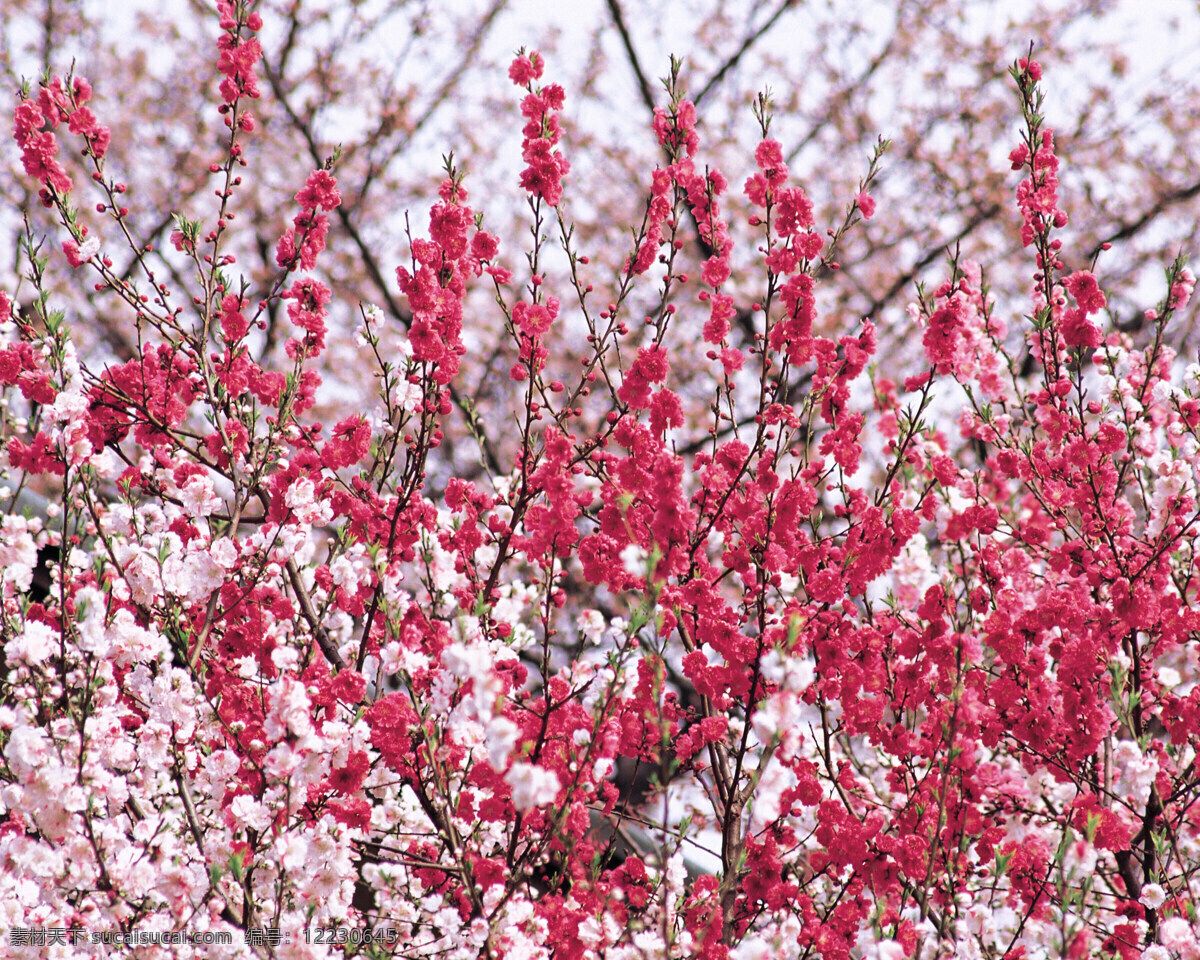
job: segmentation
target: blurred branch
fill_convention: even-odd
[[[864,313],[868,317],[875,317],[885,307],[904,289],[917,279],[922,271],[944,255],[946,249],[955,246],[985,223],[990,221],[1000,213],[1003,207],[993,202],[980,210],[951,238],[945,244],[931,248],[905,272],[896,278],[884,293],[873,300]]]
[[[897,12],[896,26],[882,48],[870,62],[865,70],[854,80],[845,84],[828,102],[824,114],[825,119],[813,125],[809,131],[785,157],[789,165],[793,163],[802,150],[812,142],[824,127],[828,119],[844,109],[854,94],[866,88],[869,81],[889,57],[896,41],[903,9]]]
[[[728,72],[734,69],[743,57],[777,22],[787,10],[797,5],[798,0],[784,0],[774,13],[754,32],[746,36],[739,48],[714,74],[694,98],[694,102],[698,108],[712,90],[722,82]]]
[[[1200,181],[1166,194],[1135,219],[1123,222],[1117,230],[1108,236],[1097,245],[1091,254],[1093,258],[1099,253],[1104,243],[1113,243],[1133,237],[1158,217],[1165,213],[1172,207],[1200,196]]]
[[[651,86],[641,64],[635,49],[618,0],[607,0],[607,5],[615,25],[620,35],[630,65],[636,77],[643,102],[647,108],[652,114],[655,107],[654,97]]]
[[[487,34],[498,16],[506,4],[506,0],[493,0],[492,5],[484,16],[478,28],[455,69],[446,78],[424,111],[414,123],[407,137],[398,149],[403,148],[428,121],[436,111],[449,97],[470,65],[477,59],[477,54]]]

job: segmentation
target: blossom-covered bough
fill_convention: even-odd
[[[4,599],[0,698],[0,928],[13,955],[72,954],[73,947],[20,946],[17,931],[234,933],[231,946],[138,946],[139,955],[538,957],[1200,957],[1195,929],[1198,678],[1195,564],[1200,368],[1177,362],[1167,332],[1195,286],[1181,259],[1170,266],[1148,347],[1104,329],[1096,263],[1074,263],[1033,59],[1011,68],[1025,122],[1011,159],[1033,283],[1025,308],[996,305],[978,265],[952,258],[947,279],[910,308],[926,366],[903,372],[877,356],[874,323],[819,315],[819,285],[835,282],[840,237],[876,210],[869,191],[887,142],[881,142],[841,223],[823,230],[770,132],[770,99],[755,103],[762,134],[740,198],[704,160],[696,113],[672,72],[652,129],[664,152],[617,276],[596,275],[573,237],[561,86],[542,83],[544,59],[522,51],[508,73],[519,89],[531,241],[523,257],[504,257],[450,159],[424,236],[395,276],[413,319],[400,331],[363,303],[356,337],[378,367],[358,412],[327,428],[316,413],[332,292],[313,274],[340,204],[335,158],[305,177],[269,283],[254,289],[236,273],[237,191],[252,170],[259,16],[221,0],[220,109],[228,128],[211,210],[176,212],[178,271],[169,284],[146,264],[82,77],[49,78],[22,91],[13,129],[26,169],[61,222],[63,262],[30,231],[21,289],[0,294],[7,502],[0,543]],[[65,266],[133,329],[136,357],[95,365],[77,353],[45,278]],[[455,385],[477,315],[501,315],[514,359],[508,424],[484,423]],[[447,432],[477,440],[487,482],[456,477],[438,453]],[[59,150],[84,150],[99,199],[86,214]],[[732,210],[758,230],[757,250],[735,251],[727,224]],[[694,229],[709,256],[691,277],[676,256]],[[734,256],[758,262],[757,289],[730,282]],[[739,310],[756,325],[750,350],[729,340]],[[542,264],[563,257],[569,282],[551,294]],[[963,399],[956,425],[936,423],[939,397]],[[135,269],[118,274],[105,250],[123,244]],[[18,509],[29,489],[49,498],[41,516]]]

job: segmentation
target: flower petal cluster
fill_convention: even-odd
[[[554,149],[561,137],[561,129],[557,114],[564,106],[565,94],[561,86],[553,84],[535,90],[532,83],[542,75],[542,58],[536,51],[528,55],[519,55],[510,66],[509,75],[513,82],[529,91],[521,105],[521,113],[527,119],[523,131],[522,158],[527,165],[520,175],[520,186],[533,197],[544,200],[552,207],[559,205],[562,195],[562,180],[570,172],[570,164],[560,151]]]

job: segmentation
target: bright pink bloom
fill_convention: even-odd
[[[337,182],[331,173],[325,170],[317,170],[308,175],[305,186],[295,195],[295,199],[305,211],[314,211],[319,208],[329,212],[339,206],[342,198],[337,188]]]
[[[528,55],[522,54],[517,56],[511,63],[508,70],[508,76],[518,86],[527,86],[542,76],[544,62],[540,54],[536,51],[532,51]]]
[[[559,302],[557,298],[551,297],[544,303],[531,304],[524,301],[519,301],[514,304],[512,312],[514,325],[523,333],[529,337],[540,338],[546,335],[557,317],[559,308]]]
[[[1065,278],[1064,284],[1071,295],[1082,309],[1088,314],[1093,314],[1104,308],[1107,302],[1103,293],[1100,289],[1093,274],[1088,271],[1078,271]]]

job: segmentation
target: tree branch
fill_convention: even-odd
[[[648,109],[653,112],[655,105],[652,89],[635,50],[618,0],[607,0],[607,5],[620,36],[627,55],[628,60],[637,80],[642,100]]]
[[[743,57],[777,22],[787,10],[797,5],[797,0],[784,0],[767,21],[762,24],[756,31],[746,36],[739,48],[714,74],[694,98],[694,102],[698,108],[711,91],[722,82],[727,73],[734,69]]]

